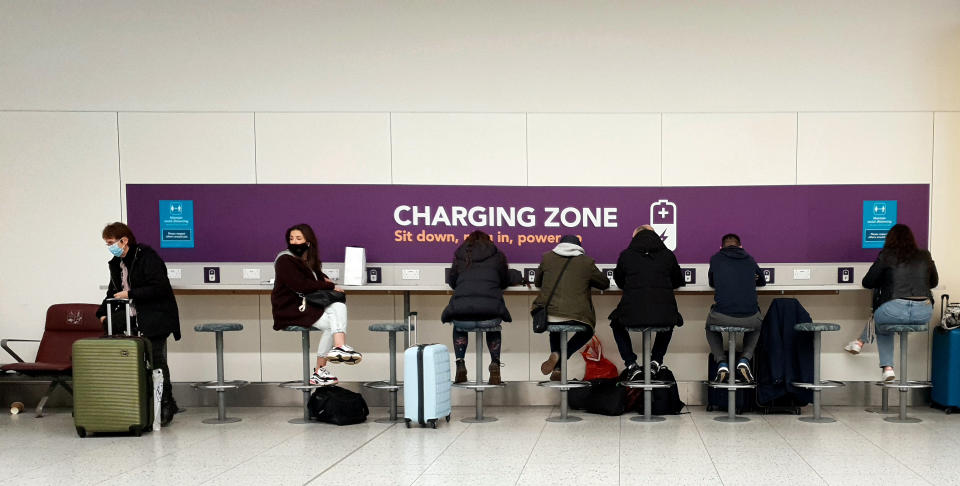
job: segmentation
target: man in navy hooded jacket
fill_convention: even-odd
[[[723,236],[721,250],[711,257],[708,275],[709,283],[715,290],[715,301],[706,320],[706,336],[711,352],[717,364],[714,382],[726,382],[730,369],[724,354],[722,333],[709,330],[710,325],[723,325],[747,328],[753,330],[744,334],[742,355],[737,364],[737,377],[743,381],[750,382],[754,381],[750,363],[760,336],[762,322],[758,304],[756,287],[764,286],[766,281],[756,261],[742,248],[739,236],[731,233]]]

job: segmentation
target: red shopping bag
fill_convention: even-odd
[[[617,378],[619,374],[616,367],[617,366],[602,356],[602,345],[600,340],[595,335],[581,353],[586,365],[584,380],[589,380],[607,378]]]

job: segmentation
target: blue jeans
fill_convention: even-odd
[[[878,307],[874,312],[874,317],[879,355],[880,367],[893,366],[894,340],[894,333],[885,333],[881,331],[881,324],[927,324],[932,317],[933,307],[929,301],[918,301],[903,299],[896,299],[887,302]]]

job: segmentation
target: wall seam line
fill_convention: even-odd
[[[124,189],[122,173],[122,164],[120,148],[120,137],[119,116],[119,112],[115,112],[115,126],[117,138],[117,152],[118,174],[118,178],[120,193],[119,203],[120,211],[120,220],[124,221]]]
[[[799,185],[799,167],[798,158],[799,136],[799,112],[797,112],[795,118],[795,185]]]
[[[253,111],[253,147],[254,151],[253,156],[254,168],[255,184],[259,184],[258,163],[257,130],[256,124],[257,122],[257,113]]]
[[[389,149],[390,161],[390,183],[394,184],[393,166],[394,164],[393,155],[393,151],[392,126],[392,112],[388,112],[388,135],[390,150]]]

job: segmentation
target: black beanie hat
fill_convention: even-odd
[[[582,247],[582,244],[580,240],[577,236],[573,235],[565,235],[561,238],[560,243],[569,243],[577,245]]]

